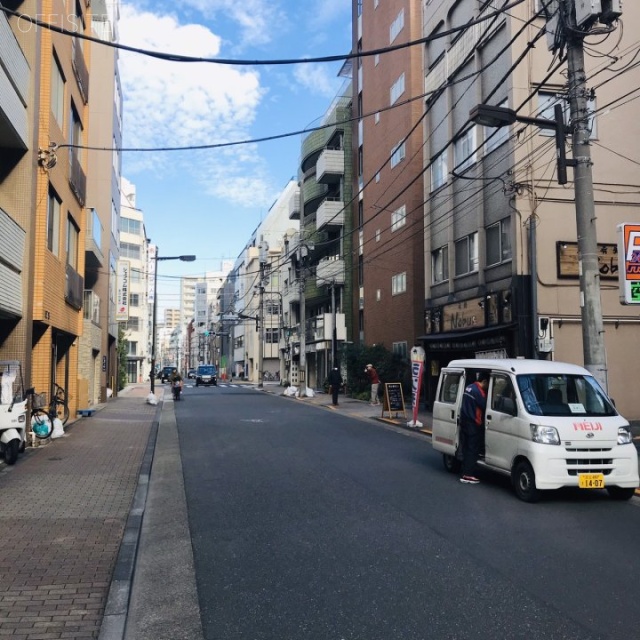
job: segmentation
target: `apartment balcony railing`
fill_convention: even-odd
[[[294,192],[290,198],[288,205],[289,211],[289,220],[300,220],[300,190],[298,187]]]
[[[326,184],[332,184],[339,183],[344,175],[344,150],[340,149],[325,149],[319,156],[316,166],[316,178],[318,182]]]
[[[345,203],[338,198],[327,198],[322,201],[317,211],[316,218],[316,226],[318,230],[327,230],[331,228],[339,228],[344,226],[344,211]]]
[[[102,267],[104,263],[104,257],[101,248],[101,243],[103,228],[97,211],[93,208],[88,210],[87,220],[86,241],[86,251],[87,266],[91,268]]]
[[[81,206],[85,206],[86,196],[86,176],[79,159],[78,154],[73,148],[70,154],[70,175],[69,180],[70,186],[73,192]]]
[[[337,258],[324,258],[317,263],[316,268],[316,277],[319,285],[325,285],[333,283],[338,284],[344,284],[345,278],[345,269],[344,260]]]
[[[0,147],[28,149],[29,145],[29,131],[26,105],[29,100],[29,86],[31,78],[31,72],[28,63],[4,13],[0,13],[0,59],[2,63],[0,67],[0,122],[5,121],[9,126],[0,126]]]
[[[100,325],[100,304],[101,302],[99,297],[93,290],[84,290],[83,315],[84,319],[89,320],[94,324]]]
[[[82,47],[78,41],[74,39],[73,48],[73,52],[72,65],[84,103],[87,104],[89,96],[89,72],[85,61]]]
[[[84,286],[84,279],[74,268],[67,264],[66,269],[65,301],[73,307],[79,310],[83,308]]]

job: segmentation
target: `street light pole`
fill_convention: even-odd
[[[196,260],[196,255],[188,255],[161,257],[159,255],[158,247],[156,246],[154,261],[154,298],[153,302],[154,306],[152,320],[151,364],[150,385],[150,393],[155,394],[155,379],[156,357],[157,307],[158,307],[157,294],[157,274],[159,261],[176,260],[187,262],[192,262]]]

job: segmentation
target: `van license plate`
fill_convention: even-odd
[[[601,489],[605,487],[604,476],[602,473],[591,473],[587,474],[578,474],[579,488],[586,489]]]

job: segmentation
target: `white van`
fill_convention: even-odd
[[[453,360],[441,371],[433,412],[432,443],[436,450],[442,452],[445,468],[452,473],[460,472],[462,453],[460,449],[459,418],[464,387],[476,380],[476,375],[483,370],[490,373],[485,422],[485,452],[478,465],[510,476],[518,497],[527,502],[536,502],[541,496],[541,491],[566,487],[607,490],[612,499],[629,500],[640,483],[638,471],[638,454],[634,445],[628,422],[621,416],[589,371],[579,366],[558,362],[519,359]]]

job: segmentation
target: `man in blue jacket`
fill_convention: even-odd
[[[490,377],[488,372],[482,371],[478,376],[477,381],[467,386],[464,391],[460,413],[460,420],[462,436],[463,457],[461,483],[476,484],[480,481],[476,476],[476,466],[484,438],[484,427],[487,391]]]

